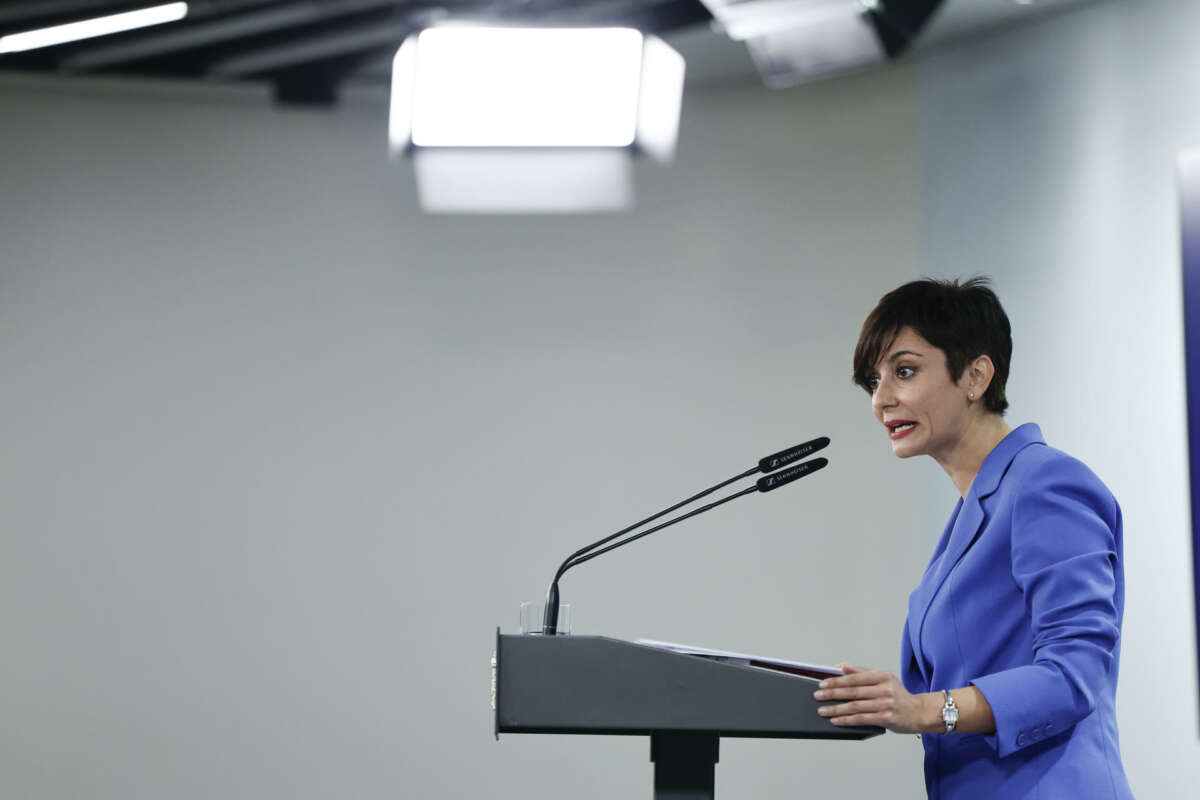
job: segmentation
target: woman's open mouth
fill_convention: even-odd
[[[917,423],[907,421],[903,421],[895,424],[889,424],[889,438],[895,440],[903,437],[916,427]]]

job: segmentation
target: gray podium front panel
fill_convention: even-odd
[[[811,697],[817,683],[813,679],[671,652],[616,639],[594,636],[498,636],[496,656],[496,733],[533,733],[643,735],[659,732],[704,732],[726,737],[865,739],[885,732],[880,726],[838,727],[816,713],[820,703]]]

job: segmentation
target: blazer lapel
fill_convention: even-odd
[[[962,503],[961,509],[951,532],[946,550],[939,561],[930,588],[922,616],[922,624],[930,602],[937,593],[952,569],[976,540],[985,522],[985,515],[980,500],[970,491],[967,497]]]
[[[963,500],[960,498],[948,522],[943,531],[921,582],[915,590],[910,594],[908,624],[909,645],[924,679],[927,684],[930,678],[919,643],[920,628],[918,622],[923,620],[924,611],[929,601],[931,584],[930,579],[931,570],[938,561],[938,556],[945,551],[948,541],[960,512]]]
[[[912,646],[923,675],[929,680],[928,668],[919,645],[924,622],[933,599],[958,561],[962,558],[977,539],[986,522],[982,500],[995,492],[1017,453],[1029,444],[1045,443],[1037,424],[1027,423],[1010,432],[985,459],[965,499],[960,499],[951,523],[944,532],[920,586],[910,597],[909,626]],[[919,620],[915,626],[913,620]]]

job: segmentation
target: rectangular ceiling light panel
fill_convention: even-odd
[[[91,38],[123,32],[140,28],[181,20],[187,15],[189,5],[185,2],[175,2],[133,11],[109,15],[0,37],[0,53],[21,52]]]
[[[405,138],[418,147],[625,147],[632,144],[636,133],[644,38],[637,30],[621,28],[555,29],[444,27],[424,30],[397,53],[393,82],[391,134],[393,149]],[[408,107],[395,109],[398,102]]]

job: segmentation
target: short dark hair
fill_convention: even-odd
[[[963,282],[925,278],[902,285],[883,296],[864,322],[853,356],[853,382],[871,394],[869,379],[873,376],[876,363],[883,357],[903,327],[910,326],[931,344],[944,351],[950,378],[957,383],[968,364],[981,355],[988,355],[995,366],[995,373],[983,398],[987,411],[1003,415],[1008,406],[1005,390],[1010,364],[1012,345],[1010,324],[997,296],[989,287],[989,279],[981,276]]]

